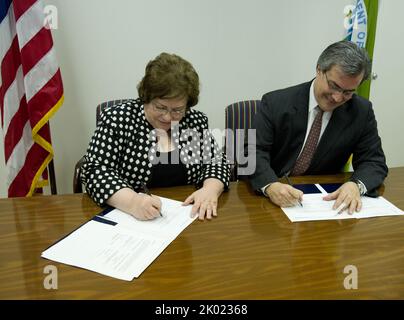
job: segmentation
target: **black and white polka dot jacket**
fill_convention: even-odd
[[[139,100],[130,100],[104,110],[96,130],[87,150],[81,172],[81,179],[90,197],[99,205],[104,205],[108,198],[121,189],[126,187],[140,191],[142,182],[146,183],[151,180],[152,166],[158,159],[156,132],[146,119],[143,106]],[[187,183],[201,187],[206,178],[216,178],[223,182],[226,190],[229,185],[230,169],[224,155],[219,149],[213,137],[208,129],[208,119],[203,113],[191,108],[176,126],[172,128],[172,140],[178,152],[178,159],[185,165],[187,174]]]

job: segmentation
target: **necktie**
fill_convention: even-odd
[[[304,174],[308,168],[310,164],[318,143],[319,138],[321,130],[323,111],[317,105],[317,114],[314,120],[308,136],[305,144],[303,150],[297,160],[294,167],[291,172],[291,175],[295,176]]]

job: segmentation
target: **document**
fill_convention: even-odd
[[[361,198],[362,202],[362,208],[360,212],[354,212],[352,215],[345,211],[339,214],[337,210],[333,210],[332,208],[336,200],[330,201],[324,201],[323,198],[328,193],[322,185],[315,184],[320,192],[313,192],[309,194],[304,194],[302,203],[303,207],[298,205],[293,207],[281,208],[287,216],[291,222],[296,222],[322,220],[354,219],[369,218],[383,216],[404,215],[404,212],[382,197],[374,198],[367,197],[365,196]]]
[[[162,217],[147,221],[141,221],[117,209],[98,215],[58,242],[43,252],[41,256],[47,259],[93,271],[105,275],[123,280],[130,281],[139,276],[184,229],[198,217],[190,218],[192,206],[182,206],[182,202],[160,197],[162,204]]]
[[[115,209],[103,215],[103,218],[116,222],[127,229],[137,232],[147,233],[157,237],[163,235],[165,239],[170,239],[174,240],[182,230],[184,230],[195,218],[191,219],[190,216],[192,206],[182,206],[182,202],[160,197],[162,204],[162,208],[161,212],[162,216],[153,220],[143,221],[138,220],[132,216],[117,209]]]

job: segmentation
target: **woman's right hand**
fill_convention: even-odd
[[[156,218],[160,216],[161,209],[162,205],[160,198],[154,195],[150,196],[146,194],[137,194],[132,201],[133,204],[132,207],[128,213],[140,220],[151,220]]]
[[[107,204],[131,215],[137,219],[142,220],[150,220],[160,216],[161,209],[162,205],[160,198],[156,196],[150,196],[145,194],[137,193],[129,188],[123,188],[115,193],[107,200]]]

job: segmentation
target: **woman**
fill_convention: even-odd
[[[107,204],[128,213],[141,220],[154,219],[160,215],[161,202],[158,197],[136,192],[146,185],[150,187],[165,187],[189,184],[195,184],[199,189],[192,193],[184,202],[184,206],[193,203],[192,214],[198,214],[200,220],[217,216],[217,201],[224,189],[228,188],[230,172],[229,167],[208,129],[208,119],[202,112],[191,109],[198,103],[199,89],[199,77],[191,64],[177,55],[163,53],[147,64],[145,75],[138,86],[139,99],[119,104],[104,111],[87,151],[82,171],[82,180],[90,197],[99,205]]]

